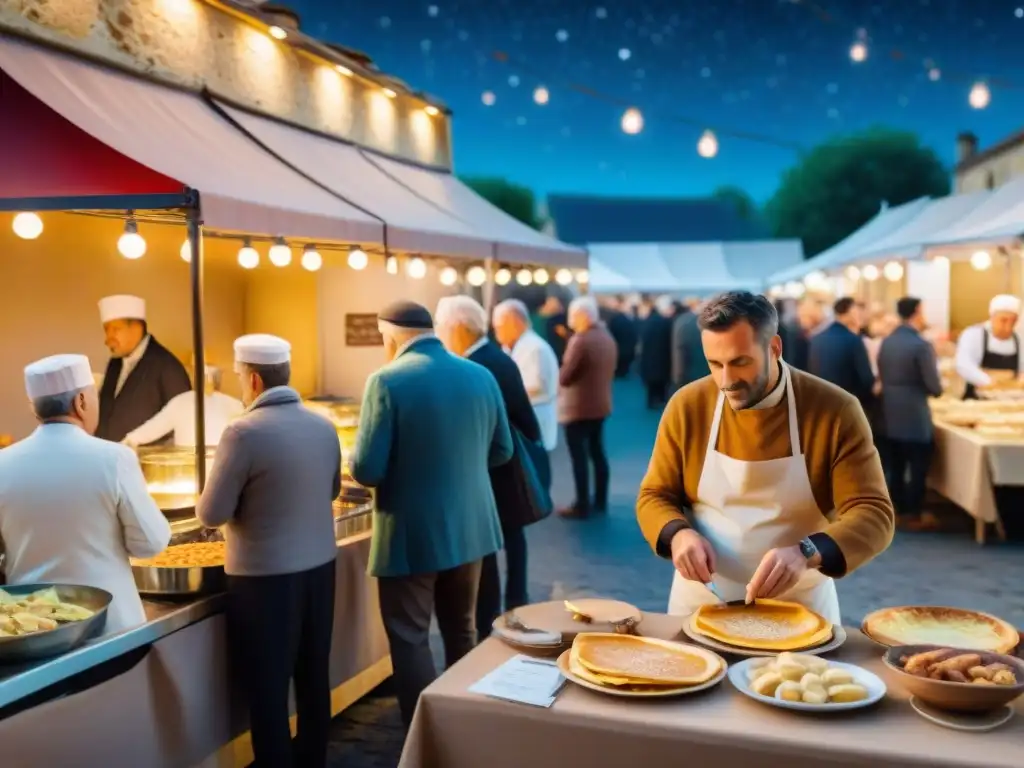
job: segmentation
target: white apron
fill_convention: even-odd
[[[716,571],[713,575],[713,584],[718,596],[702,583],[685,579],[676,571],[669,599],[668,614],[689,615],[701,605],[744,599],[747,585],[767,552],[772,548],[796,545],[804,538],[823,529],[827,523],[815,500],[800,443],[796,407],[788,365],[782,363],[782,372],[786,394],[792,456],[765,461],[747,462],[728,457],[716,450],[725,398],[724,393],[719,393],[694,506],[695,529],[710,542],[716,557]],[[842,623],[834,581],[815,570],[807,570],[793,588],[778,597],[802,604],[835,624]]]

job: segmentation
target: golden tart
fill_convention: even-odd
[[[999,653],[1009,653],[1020,643],[1020,637],[1016,629],[1005,621],[989,614],[958,608],[934,606],[906,606],[882,609],[871,614],[865,618],[862,627],[866,635],[886,646],[913,645],[934,645]]]

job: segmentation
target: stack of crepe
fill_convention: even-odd
[[[569,654],[568,667],[572,675],[588,683],[615,691],[646,692],[654,693],[687,689],[709,682],[724,671],[724,661],[715,654],[699,647],[650,638],[612,633],[582,633],[576,636]]]
[[[750,604],[722,604],[701,606],[693,616],[691,628],[695,634],[738,649],[765,651],[793,651],[811,649],[829,641],[833,635],[833,625],[823,617],[796,603],[767,599],[759,599]]]

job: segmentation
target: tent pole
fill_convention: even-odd
[[[205,359],[203,321],[203,239],[198,198],[187,212],[188,239],[191,251],[190,276],[193,350],[194,369],[193,374],[195,397],[195,445],[197,492],[201,494],[205,487],[206,481],[205,391]]]

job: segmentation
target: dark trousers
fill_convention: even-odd
[[[915,517],[921,514],[927,488],[926,483],[933,453],[933,446],[931,442],[914,442],[885,439],[883,445],[882,454],[887,483],[893,505],[898,515],[903,516]]]
[[[335,564],[333,560],[323,566],[294,574],[228,578],[228,611],[229,655],[241,689],[246,694],[255,764],[259,768],[323,768],[326,764],[331,714],[329,665],[335,601]],[[296,740],[292,743],[289,724],[289,691],[293,679],[298,723]]]
[[[421,692],[436,678],[437,674],[429,643],[429,636],[432,614],[436,616],[444,647],[446,667],[450,667],[474,647],[477,639],[476,622],[476,607],[480,578],[481,564],[479,560],[442,572],[378,578],[378,586],[381,615],[389,642],[400,709],[405,726],[409,727]]]
[[[584,513],[591,509],[589,487],[589,464],[593,462],[595,479],[594,507],[601,511],[607,509],[609,484],[609,467],[603,445],[603,429],[604,419],[590,419],[565,423],[566,440],[571,459],[576,495],[575,507]]]
[[[669,381],[657,380],[659,381],[647,381],[646,388],[647,395],[646,400],[648,408],[658,408],[662,407],[667,403]]]
[[[506,565],[506,572],[504,596],[504,610],[508,611],[528,604],[527,589],[527,549],[525,529],[520,527],[513,530],[504,530]],[[479,591],[477,602],[477,627],[479,638],[483,639],[490,635],[493,623],[502,612],[502,592],[497,552],[485,557],[482,562]]]

